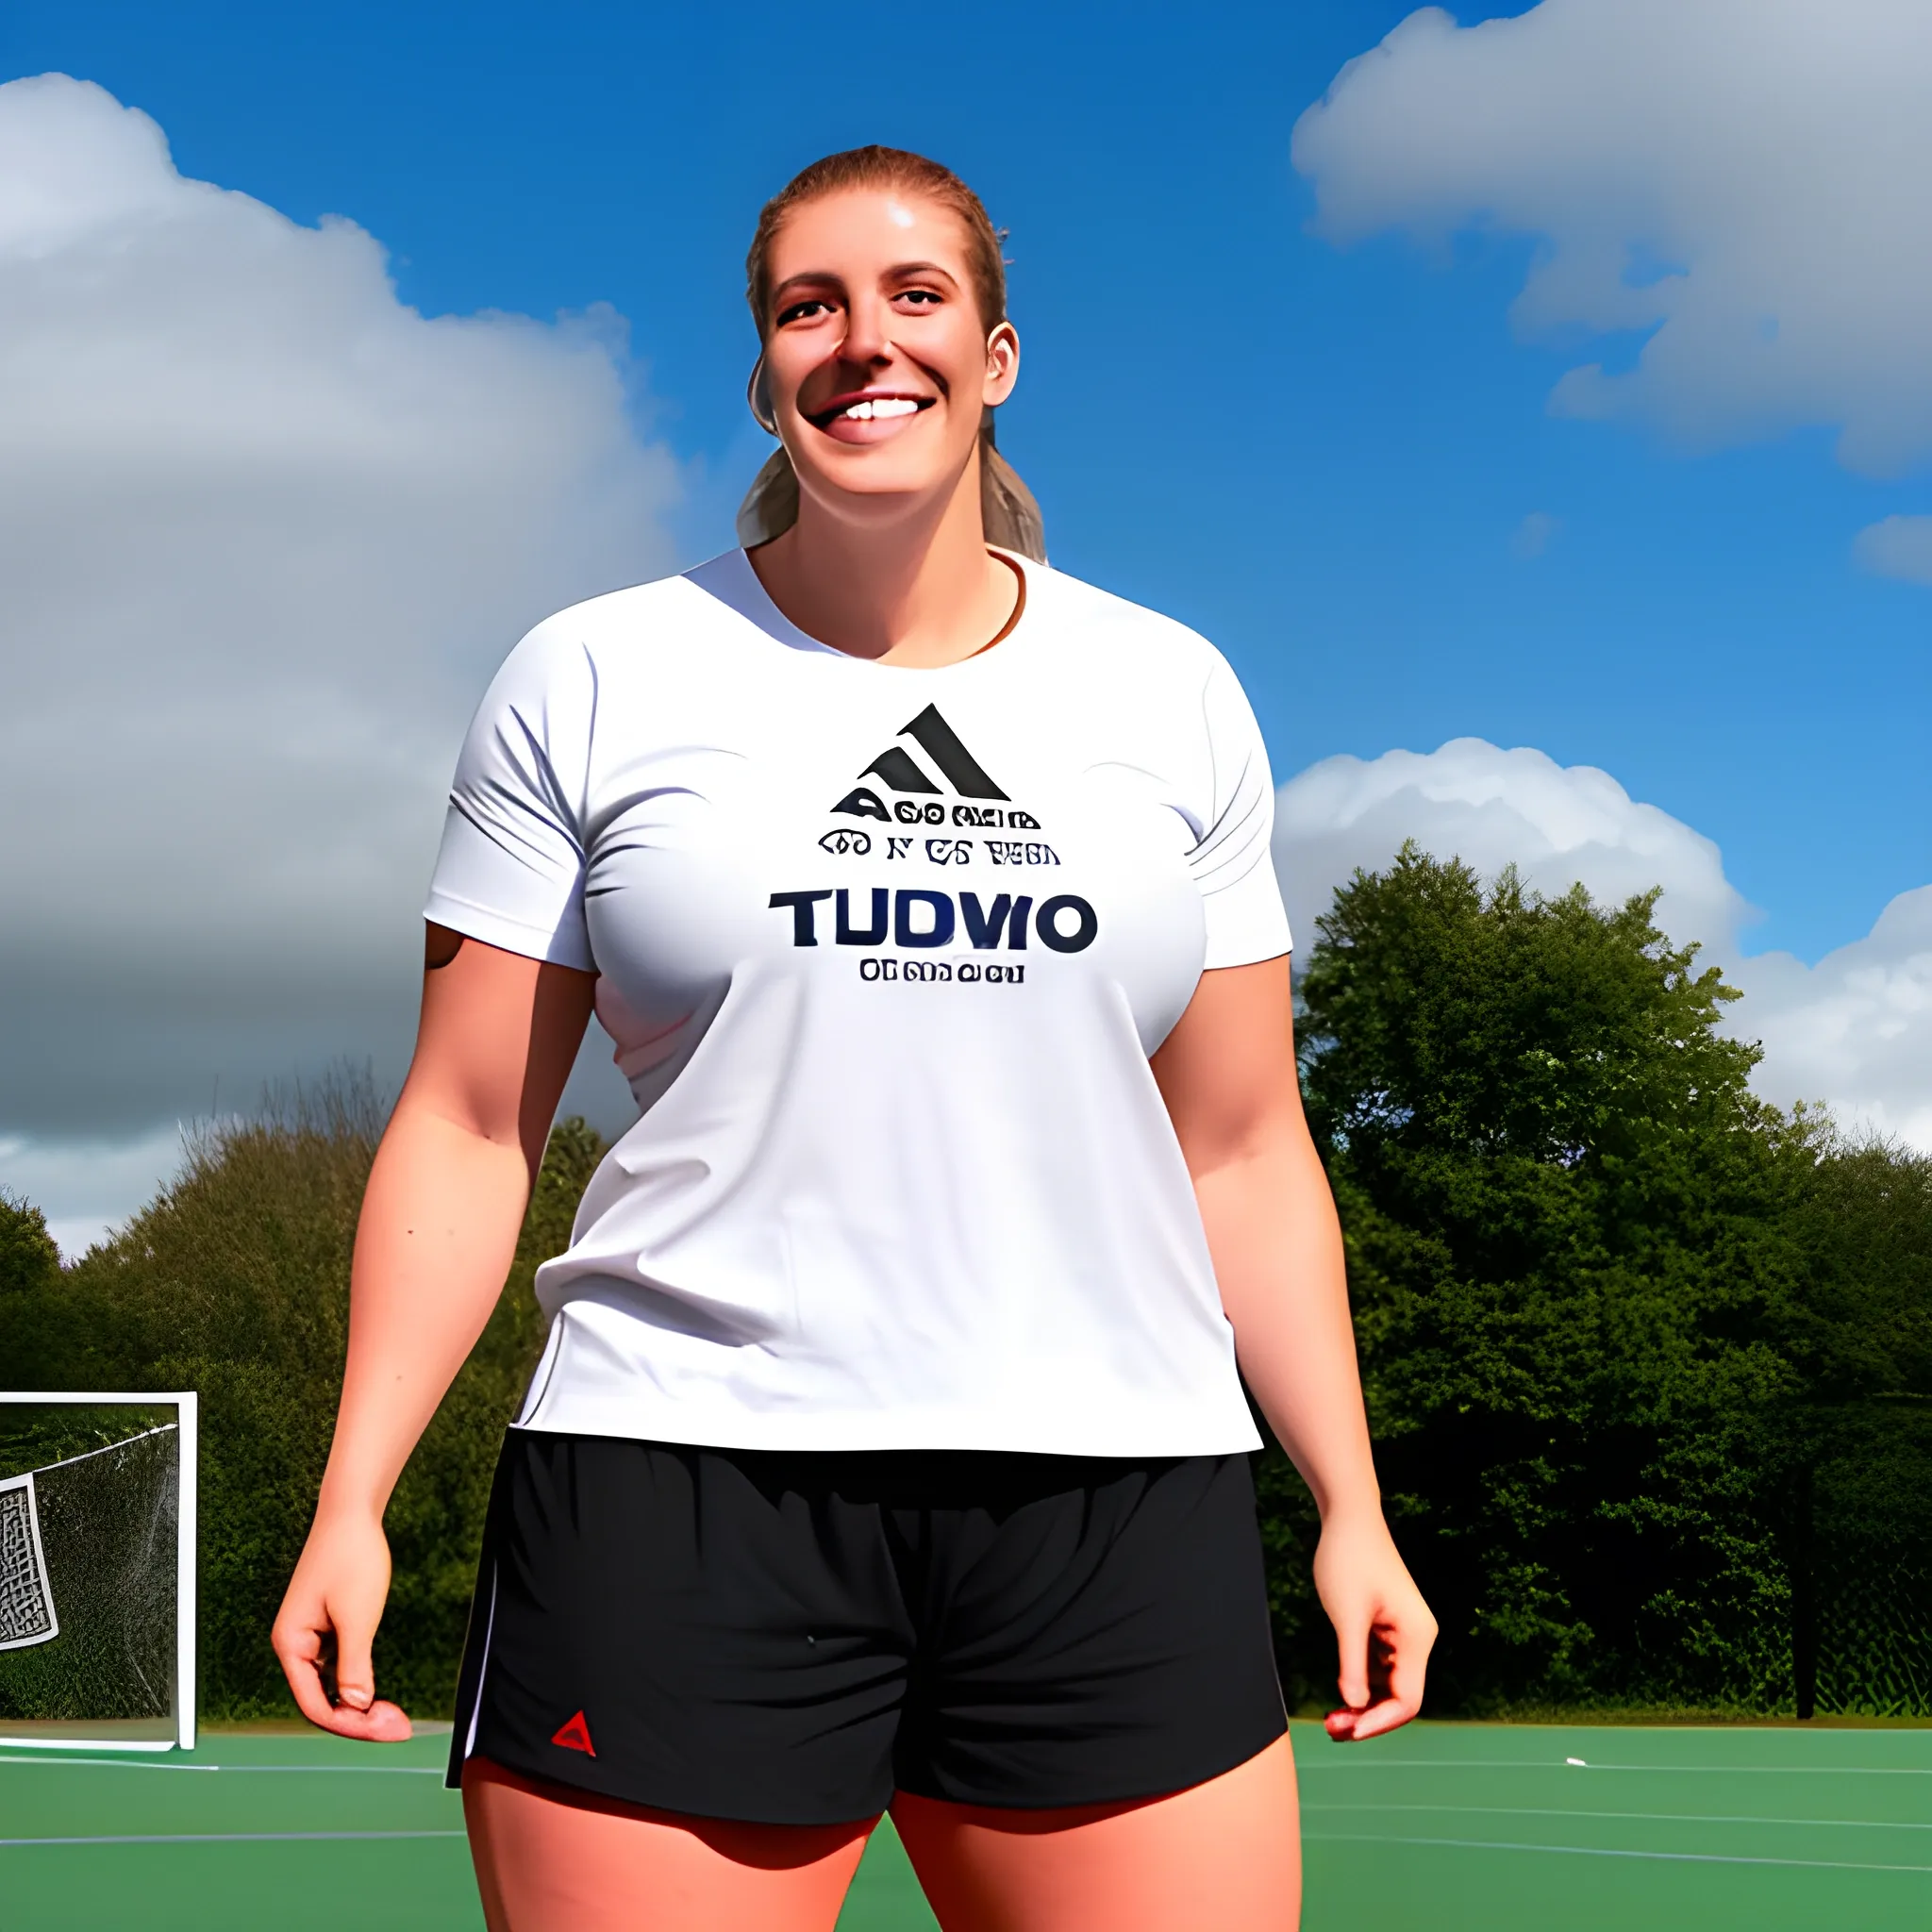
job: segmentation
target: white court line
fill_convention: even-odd
[[[1398,1769],[1472,1769],[1550,1770],[1583,1769],[1589,1772],[1623,1772],[1727,1774],[1784,1774],[1806,1775],[1840,1774],[1932,1776],[1932,1765],[1914,1767],[1644,1764],[1590,1762],[1582,1765],[1567,1765],[1552,1760],[1428,1760],[1374,1759],[1365,1756],[1351,1760],[1324,1763],[1297,1761],[1297,1771],[1304,1774],[1339,1771]]]
[[[25,1847],[333,1841],[445,1839],[465,1837],[461,1830],[436,1829],[432,1830],[360,1830],[247,1833],[119,1835],[0,1839],[0,1849]]]
[[[444,1775],[444,1766],[233,1764],[229,1765],[74,1757],[38,1758],[0,1757],[0,1765],[28,1765],[41,1770],[64,1766],[97,1766],[120,1770],[219,1773],[255,1773],[317,1774],[394,1774]]]
[[[229,1774],[358,1774],[427,1775],[441,1778],[446,1774],[446,1765],[420,1766],[371,1765],[230,1764],[210,1766],[207,1768]],[[181,1770],[200,1767],[180,1766]]]
[[[1416,1812],[1505,1816],[1564,1817],[1602,1820],[1758,1825],[1892,1829],[1932,1831],[1932,1823],[1729,1815],[1632,1813],[1618,1811],[1579,1810],[1568,1807],[1505,1807],[1365,1802],[1355,1804],[1305,1804],[1304,1811],[1368,1812]]]
[[[1851,1870],[1909,1874],[1932,1874],[1932,1865],[1898,1865],[1843,1861],[1606,1848],[1439,1838],[1324,1833],[1304,1835],[1306,1839],[1321,1840],[1482,1849],[1677,1862],[1697,1862],[1795,1868]]]

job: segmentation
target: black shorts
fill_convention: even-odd
[[[458,1692],[450,1782],[473,1755],[522,1774],[651,1807],[722,1819],[813,1825],[872,1818],[900,1790],[977,1806],[1044,1807],[1121,1801],[1181,1790],[1236,1767],[1283,1735],[1286,1718],[1274,1663],[1250,1468],[1244,1455],[1141,1461],[978,1452],[753,1452],[510,1429],[498,1466]]]

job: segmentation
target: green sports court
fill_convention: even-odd
[[[1857,1932],[1922,1932],[1932,1924],[1932,1730],[1417,1724],[1375,1744],[1337,1748],[1311,1724],[1293,1732],[1304,1789],[1308,1932],[1522,1927],[1600,1928],[1857,1928]],[[92,1932],[123,1925],[222,1932],[479,1928],[456,1799],[441,1786],[446,1735],[427,1731],[404,1747],[361,1747],[311,1733],[214,1732],[192,1753],[123,1758],[101,1753],[0,1750],[0,1921],[9,1932]],[[909,1932],[933,1925],[897,1841],[885,1827],[874,1840],[841,1922],[842,1932]]]

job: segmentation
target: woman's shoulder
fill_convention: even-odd
[[[530,628],[511,650],[505,666],[567,675],[580,666],[595,672],[617,669],[625,660],[687,658],[716,624],[718,603],[698,586],[696,572],[673,575],[604,592],[559,608]]]

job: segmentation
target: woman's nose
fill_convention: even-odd
[[[848,310],[848,328],[841,349],[845,358],[853,361],[874,362],[890,358],[892,347],[890,335],[891,310],[885,302],[874,295],[854,300]]]

